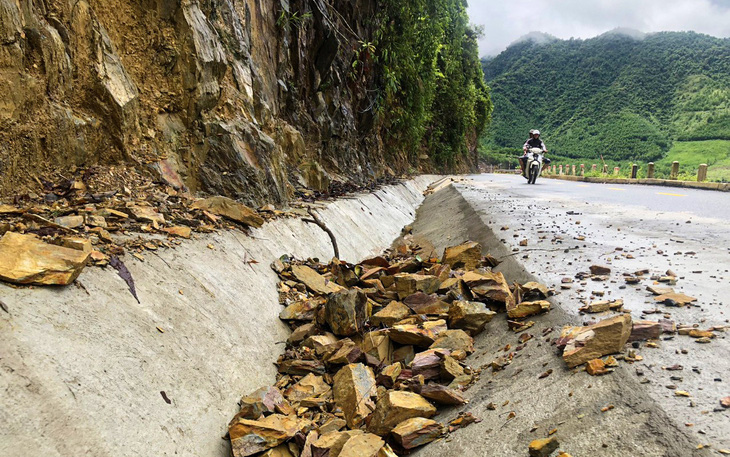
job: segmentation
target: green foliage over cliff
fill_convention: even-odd
[[[648,35],[639,39],[620,33],[610,33],[588,40],[550,40],[542,45],[529,40],[514,44],[497,57],[482,61],[495,106],[494,120],[487,134],[481,139],[484,150],[494,150],[505,147],[520,148],[530,128],[540,128],[550,150],[562,156],[578,158],[597,158],[599,153],[612,160],[655,161],[665,156],[675,141],[730,140],[730,41],[690,32],[668,32]]]
[[[471,161],[469,156],[476,148],[476,140],[488,124],[493,109],[479,59],[477,42],[478,32],[469,25],[465,2],[461,0],[418,0],[406,2],[395,0],[382,0],[378,19],[380,27],[375,35],[376,62],[382,66],[381,91],[377,100],[377,109],[387,132],[386,141],[403,150],[411,162],[415,162],[422,152],[429,154],[437,165],[450,167],[460,162]]]

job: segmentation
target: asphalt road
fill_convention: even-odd
[[[730,207],[730,193],[655,186],[598,184],[542,179],[530,186],[521,176],[490,174],[468,176],[457,188],[483,221],[527,270],[558,293],[555,298],[561,308],[578,321],[584,323],[609,317],[612,313],[580,314],[579,307],[603,299],[622,299],[635,320],[669,319],[678,324],[689,324],[701,329],[719,328],[711,344],[699,344],[687,336],[664,337],[653,347],[642,346],[635,351],[645,359],[634,365],[648,393],[681,426],[696,433],[697,441],[730,450],[730,411],[719,407],[719,399],[730,395]],[[670,307],[657,302],[646,287],[658,284],[649,277],[665,275],[669,269],[679,276],[673,290],[698,298],[688,307]],[[612,271],[608,281],[577,280],[576,273],[588,271],[591,265],[607,265]],[[636,285],[626,284],[624,275],[645,269],[651,271]],[[691,399],[676,397],[674,390],[688,391]],[[680,373],[663,368],[679,364],[685,368]]]
[[[677,188],[662,186],[602,184],[567,181],[554,179],[538,178],[536,185],[528,185],[525,179],[518,175],[494,174],[483,174],[470,177],[479,182],[488,182],[508,185],[512,194],[530,197],[540,194],[543,198],[553,196],[588,202],[638,206],[655,211],[666,212],[682,212],[699,216],[730,221],[730,193],[704,190]]]

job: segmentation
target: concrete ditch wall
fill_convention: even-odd
[[[125,261],[134,278],[141,304],[134,299],[113,269],[89,268],[82,273],[77,285],[64,288],[12,288],[0,283],[0,298],[10,311],[0,313],[0,455],[5,457],[46,456],[228,456],[229,444],[221,438],[242,394],[273,382],[276,361],[289,331],[278,319],[277,277],[268,265],[282,254],[329,259],[333,254],[328,236],[318,227],[293,219],[283,219],[265,224],[249,236],[233,230],[198,237],[177,248],[150,255],[142,263],[128,256]],[[319,213],[324,223],[335,233],[343,260],[357,261],[383,250],[398,236],[402,227],[413,220],[425,187],[437,178],[424,176],[400,185],[386,187],[374,193],[329,202]],[[245,264],[245,259],[256,259],[258,264]],[[162,390],[172,403],[164,401]]]

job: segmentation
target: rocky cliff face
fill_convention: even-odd
[[[234,197],[251,204],[286,201],[293,186],[326,189],[331,179],[366,180],[405,170],[409,164],[385,152],[372,112],[368,89],[374,77],[358,48],[374,33],[369,22],[376,12],[376,2],[367,0],[274,0],[0,0],[0,177],[0,194],[15,192],[24,185],[54,175],[67,177],[78,169],[128,163],[176,187]],[[365,63],[353,71],[354,58]]]

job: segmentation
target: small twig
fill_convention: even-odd
[[[333,233],[321,220],[313,210],[310,206],[307,210],[312,219],[302,219],[303,222],[308,223],[312,223],[318,226],[329,235],[329,237],[333,246],[334,254],[334,258],[340,259],[339,251],[335,235]]]
[[[0,309],[1,309],[5,312],[9,314],[9,309],[7,305],[1,300],[0,301]]]

